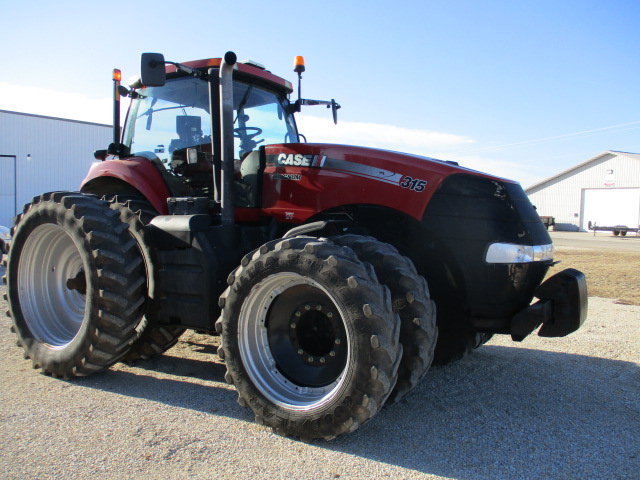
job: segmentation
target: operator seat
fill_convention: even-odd
[[[241,161],[240,172],[240,178],[235,181],[236,203],[237,207],[243,207],[252,208],[257,206],[259,173],[260,167],[260,155],[259,151],[252,151]]]

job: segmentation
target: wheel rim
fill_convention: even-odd
[[[54,349],[62,349],[77,336],[83,322],[86,302],[86,288],[85,267],[79,250],[72,238],[60,226],[53,224],[45,224],[34,229],[25,242],[20,259],[18,286],[20,294],[20,304],[25,321],[33,336],[38,340]]]
[[[344,312],[337,301],[321,285],[307,277],[288,272],[273,275],[254,286],[241,307],[238,324],[238,340],[241,359],[252,381],[269,400],[282,407],[293,410],[307,410],[321,407],[332,399],[340,390],[348,373],[347,367],[350,351],[349,333],[343,322]]]

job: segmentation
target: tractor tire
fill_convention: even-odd
[[[144,262],[147,282],[147,291],[149,295],[154,291],[155,267],[157,263],[149,232],[145,228],[158,213],[148,201],[142,197],[131,195],[107,195],[102,198],[109,202],[111,209],[119,212],[120,220],[129,226],[129,233],[135,240]],[[146,360],[163,353],[175,345],[186,328],[173,325],[159,325],[144,316],[136,328],[137,335],[126,354],[121,360],[126,363],[133,363],[139,360]]]
[[[34,368],[40,368],[43,373],[65,378],[87,375],[108,367],[120,359],[127,351],[136,334],[135,329],[142,315],[145,281],[141,259],[135,243],[127,232],[127,225],[121,222],[117,213],[110,209],[108,204],[93,196],[70,192],[54,192],[35,198],[16,219],[13,241],[8,258],[6,278],[9,314],[13,321],[12,330],[18,335],[18,345],[24,349],[25,357],[31,359]]]
[[[400,341],[403,347],[403,354],[398,373],[398,380],[391,394],[387,400],[387,404],[396,403],[414,388],[425,375],[432,363],[437,336],[435,303],[430,299],[429,290],[425,279],[419,275],[410,259],[402,255],[390,244],[379,242],[375,238],[357,235],[344,235],[331,238],[334,243],[351,248],[361,261],[370,263],[374,268],[378,280],[391,291],[393,311],[398,314],[401,322]]]
[[[493,338],[494,335],[490,333],[478,333],[477,338],[478,342],[474,348],[474,349],[478,349],[479,348]]]
[[[220,298],[221,316],[215,326],[222,336],[221,353],[227,365],[226,380],[235,386],[239,394],[239,403],[253,410],[258,423],[272,427],[277,434],[294,436],[305,441],[316,439],[328,440],[356,429],[374,416],[381,408],[395,385],[402,349],[399,339],[400,321],[393,311],[388,289],[378,283],[372,267],[361,262],[351,250],[317,238],[295,237],[271,241],[243,258],[241,264],[228,278],[228,288]]]
[[[186,329],[184,327],[172,325],[149,325],[146,316],[143,320],[147,324],[141,323],[142,328],[139,332],[138,336],[133,342],[129,350],[121,360],[122,362],[131,364],[141,360],[148,360],[154,357],[162,354],[174,346],[178,341]]]
[[[449,364],[462,359],[468,354],[474,350],[480,347],[490,339],[492,335],[478,332],[472,329],[465,318],[455,322],[448,323],[446,326],[439,325],[438,332],[438,339],[434,354],[433,365],[441,366]]]

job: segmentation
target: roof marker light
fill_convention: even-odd
[[[249,59],[238,62],[240,63],[255,67],[262,70],[266,70],[266,68],[264,65],[252,60]]]

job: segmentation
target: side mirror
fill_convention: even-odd
[[[143,85],[152,87],[164,85],[166,80],[165,61],[163,55],[158,53],[143,53],[141,56],[141,80]]]
[[[334,124],[337,124],[337,110],[342,107],[340,105],[336,103],[334,99],[333,100],[332,98],[330,107],[331,107]]]

